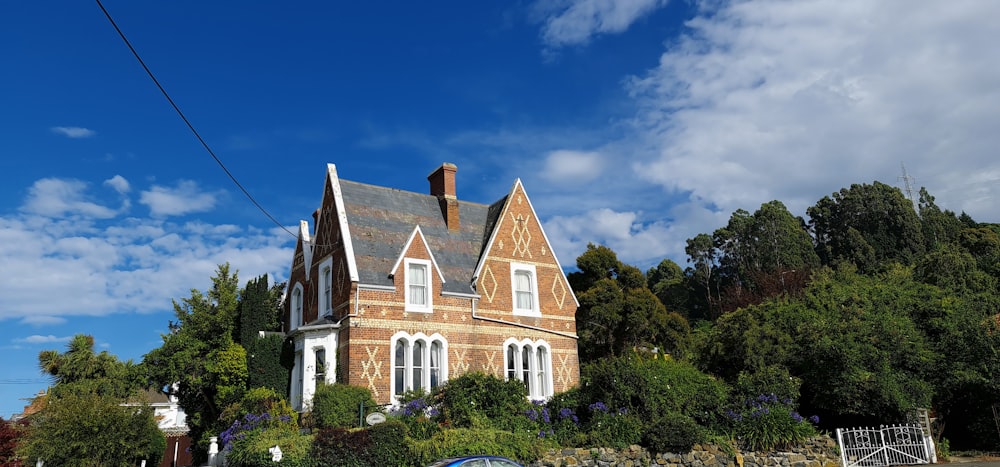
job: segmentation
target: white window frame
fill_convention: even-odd
[[[301,326],[303,323],[304,289],[301,283],[296,283],[293,288],[291,296],[292,296],[290,311],[290,324],[289,329],[294,330]]]
[[[532,341],[528,339],[518,340],[511,338],[505,341],[503,347],[504,363],[505,361],[504,376],[505,380],[510,380],[512,375],[514,379],[525,383],[527,391],[527,397],[531,400],[546,400],[554,395],[552,378],[551,347],[545,340]],[[525,359],[528,364],[528,368],[524,368]]]
[[[405,287],[404,286],[405,302],[405,312],[415,312],[430,313],[433,309],[433,294],[432,263],[428,260],[405,258],[404,263]],[[410,269],[411,265],[416,266],[423,267],[425,272],[424,276],[426,281],[425,288],[425,304],[416,304],[411,302],[411,286],[415,285],[411,283],[411,278]]]
[[[329,382],[329,365],[328,358],[325,347],[319,346],[313,349],[315,371],[314,376],[317,386],[321,383],[325,383]],[[319,360],[322,355],[322,362]],[[322,365],[322,372],[321,370]]]
[[[319,317],[323,317],[332,315],[333,309],[333,275],[332,258],[328,258],[320,264],[318,271],[319,275],[318,300]]]
[[[447,350],[448,346],[447,341],[444,337],[436,333],[430,336],[420,333],[412,335],[401,331],[393,335],[390,341],[390,366],[392,370],[390,374],[390,396],[393,403],[397,403],[402,393],[418,388],[422,388],[428,393],[435,388],[431,386],[431,350],[437,344],[440,350],[439,359],[435,368],[439,371],[437,383],[439,387],[448,380]],[[418,347],[417,342],[421,348],[420,382],[414,381],[415,368],[414,363],[414,351]],[[400,342],[403,346],[403,365],[399,366],[396,361],[396,347]],[[399,376],[396,374],[401,372],[403,379],[402,384],[398,383]],[[397,384],[402,388],[402,392],[397,391]]]
[[[527,316],[541,316],[541,312],[539,306],[539,298],[538,281],[535,265],[519,263],[511,263],[510,278],[513,314]],[[518,303],[517,276],[518,272],[524,272],[530,274],[531,300],[531,309],[519,308]]]

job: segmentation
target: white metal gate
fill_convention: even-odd
[[[836,429],[837,440],[840,447],[841,457],[843,467],[874,467],[896,465],[928,464],[935,462],[934,448],[930,436],[925,435],[919,424],[907,425],[885,426],[879,428],[864,428]]]

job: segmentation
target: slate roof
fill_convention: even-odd
[[[389,275],[416,226],[420,227],[431,253],[445,280],[443,292],[474,294],[473,275],[508,196],[488,205],[459,200],[459,229],[453,232],[448,229],[437,197],[430,195],[348,181],[339,180],[360,283],[373,285],[394,286]]]

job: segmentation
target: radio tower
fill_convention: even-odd
[[[914,201],[912,183],[910,183],[914,180],[912,176],[908,175],[904,164],[901,161],[902,176],[897,178],[902,180],[904,184],[904,192],[907,198],[916,206],[916,202]]]

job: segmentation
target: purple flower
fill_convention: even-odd
[[[606,413],[609,411],[608,407],[602,402],[599,401],[589,405],[589,409],[593,412],[598,412],[598,411]]]
[[[542,410],[542,417],[543,421],[547,424],[551,423],[550,415],[548,409],[548,408],[543,407]]]
[[[562,419],[574,417],[574,411],[570,408],[563,408],[559,411],[559,415],[560,419]]]
[[[798,413],[793,411],[790,415],[794,422],[798,423],[803,421],[803,417],[799,414]]]
[[[813,415],[808,418],[809,421],[814,424],[818,424],[819,422],[819,418],[817,415]]]
[[[624,407],[620,407],[618,410],[617,415],[622,416],[620,415],[625,415],[628,413],[628,409]]]

